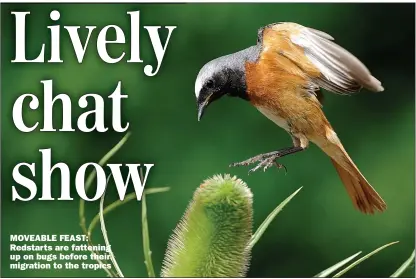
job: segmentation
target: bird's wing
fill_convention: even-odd
[[[294,23],[276,23],[265,26],[258,31],[258,43],[262,45],[263,52],[272,52],[276,55],[280,55],[285,57],[291,61],[305,73],[311,80],[316,85],[330,91],[340,94],[352,94],[364,87],[372,91],[383,91],[382,85],[356,57],[340,46],[334,43],[331,36],[321,31],[310,28]]]

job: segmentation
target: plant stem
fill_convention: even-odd
[[[249,246],[250,251],[255,244],[256,244],[263,234],[267,228],[276,216],[290,201],[302,188],[301,186],[298,190],[297,190],[287,198],[274,209],[267,217],[252,236],[249,245]]]
[[[411,264],[415,262],[415,251],[414,249],[411,255],[402,265],[399,269],[390,276],[394,278],[399,277],[409,268]]]
[[[155,274],[152,261],[151,254],[150,246],[149,233],[147,218],[147,216],[146,195],[143,195],[141,200],[142,204],[142,229],[143,245],[143,249],[144,253],[145,263],[149,277],[155,277]]]
[[[370,257],[384,249],[394,244],[398,243],[398,241],[390,243],[389,243],[380,247],[366,255],[359,259],[354,262],[339,272],[333,276],[333,278],[337,278],[342,276],[343,275],[351,269]]]
[[[87,242],[88,246],[93,246],[91,238],[91,233],[89,233],[86,226],[85,209],[85,201],[82,199],[80,199],[79,207],[79,211],[80,225],[83,232],[88,238]],[[103,158],[99,161],[99,165],[102,166],[123,146],[131,134],[129,131],[107,154],[105,154]],[[85,187],[86,194],[89,188],[90,188],[93,181],[96,175],[96,171],[94,169],[89,175],[86,182]],[[110,269],[104,269],[107,274],[111,277],[116,277],[117,275]],[[96,255],[100,255],[100,253],[96,252],[91,252]],[[103,262],[100,260],[96,260],[100,263]]]
[[[110,212],[114,210],[120,206],[132,200],[136,199],[136,193],[134,192],[125,196],[124,200],[117,200],[104,208],[103,213],[104,216]],[[168,191],[171,188],[167,187],[162,187],[158,188],[151,188],[144,190],[144,195],[159,193]],[[94,229],[100,220],[100,215],[98,214],[96,215],[95,215],[90,224],[88,228],[88,235],[91,235]]]
[[[124,276],[121,270],[118,265],[117,260],[116,262],[115,256],[111,248],[111,246],[108,239],[108,236],[105,225],[103,211],[103,205],[106,191],[105,190],[100,200],[100,211],[99,209],[100,220],[102,233],[104,240],[106,246],[110,248],[108,252],[110,254],[110,258],[117,273],[119,277],[124,277]],[[107,179],[107,183],[108,185],[108,181],[111,176],[111,174],[110,174]]]
[[[360,254],[362,253],[361,251],[347,258],[328,268],[314,276],[314,277],[321,278],[325,278],[343,266],[344,266],[355,258]]]
[[[106,154],[102,158],[99,162],[99,165],[102,166],[123,146],[130,136],[132,132],[127,132],[125,136]],[[86,225],[85,210],[85,201],[82,199],[80,199],[79,207],[79,211],[80,225],[83,232],[83,233],[89,237],[88,232]],[[89,175],[86,182],[85,187],[85,193],[87,193],[96,175],[96,171],[94,169]]]

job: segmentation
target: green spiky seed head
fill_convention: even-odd
[[[204,181],[196,191],[183,217],[178,224],[169,241],[163,265],[161,277],[241,277],[245,276],[248,266],[250,255],[248,244],[252,235],[252,193],[243,181],[229,175],[217,175]]]

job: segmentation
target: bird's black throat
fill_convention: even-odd
[[[259,57],[261,50],[261,45],[257,44],[235,53],[223,57],[223,63],[226,65],[223,70],[224,74],[228,77],[227,88],[226,87],[228,96],[238,97],[245,100],[249,100],[249,97],[247,93],[246,76],[245,66],[247,62],[253,63],[257,61]]]
[[[254,45],[238,52],[220,57],[211,61],[204,66],[205,71],[209,73],[207,77],[202,78],[204,83],[199,92],[199,102],[204,102],[209,96],[209,103],[220,98],[225,95],[233,97],[238,97],[244,100],[250,100],[247,92],[245,64],[248,62],[254,63],[259,57],[261,49],[261,45]]]
[[[247,92],[246,80],[244,71],[237,69],[226,68],[225,70],[224,68],[225,73],[228,78],[227,82],[224,87],[223,90],[229,96],[234,97],[238,97],[245,100],[249,100]]]

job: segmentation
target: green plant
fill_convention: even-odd
[[[180,220],[169,241],[162,270],[162,277],[241,277],[245,275],[248,265],[250,250],[249,244],[252,234],[252,193],[245,183],[236,177],[216,175],[204,181],[195,192],[192,200],[189,204],[182,219]]]
[[[244,182],[227,174],[224,177],[216,176],[205,181],[196,191],[193,198],[169,243],[162,272],[163,276],[224,276],[243,276],[248,266],[249,255],[252,248],[261,238],[263,234],[274,219],[302,188],[297,190],[274,209],[259,227],[251,236],[252,208],[252,194]],[[99,213],[93,217],[88,227],[86,226],[85,209],[85,202],[80,200],[79,212],[81,228],[88,237],[88,244],[92,246],[91,234],[99,221],[101,225],[101,230],[105,241],[108,246],[109,242],[105,226],[104,216],[127,202],[136,199],[135,193],[131,193],[122,201],[118,200],[104,207],[105,194],[101,197]],[[169,191],[168,187],[145,189],[142,199],[142,227],[143,247],[145,258],[145,264],[149,277],[155,277],[151,256],[149,230],[147,220],[146,195]],[[334,278],[340,277],[359,264],[378,253],[382,250],[399,242],[395,241],[382,246],[350,264],[361,252],[355,254],[326,269],[315,276],[320,278],[327,277],[336,272]],[[415,250],[408,259],[390,277],[399,277],[413,265],[415,258]],[[117,145],[100,160],[99,164],[103,165],[118,151],[127,140],[131,133],[128,133]],[[124,277],[116,261],[115,256],[111,253],[112,268],[104,271],[111,277]],[[95,177],[95,171],[87,179],[86,190],[88,190]],[[211,260],[210,265],[197,263],[206,260]],[[207,240],[217,239],[219,241],[202,241]],[[197,262],[192,262],[191,258],[195,258]],[[236,242],[230,244],[230,239]]]
[[[392,242],[382,246],[373,251],[359,259],[355,261],[349,265],[348,266],[344,267],[347,264],[355,258],[360,254],[362,253],[361,251],[336,264],[323,271],[313,277],[317,277],[321,278],[326,277],[343,267],[345,268],[333,275],[333,278],[338,278],[340,277],[353,268],[365,260],[369,258],[384,249],[394,244],[398,243],[398,241],[395,242]]]
[[[99,221],[101,225],[102,234],[107,243],[108,241],[109,243],[104,221],[104,216],[124,204],[132,200],[136,200],[136,194],[135,192],[125,195],[124,200],[118,200],[113,202],[104,208],[103,203],[104,205],[105,192],[100,201],[100,211],[92,219],[87,228],[85,213],[85,201],[80,198],[79,209],[80,226],[83,232],[88,238],[87,244],[91,246],[95,245],[92,241],[92,234]],[[170,187],[155,187],[153,188],[145,189],[142,198],[142,218],[143,238],[143,242],[148,244],[149,242],[148,228],[147,224],[145,196],[152,194],[160,193],[168,191]],[[132,133],[128,132],[99,162],[99,165],[102,166],[108,162],[126,142]],[[115,256],[111,253],[112,268],[108,269],[104,269],[108,276],[113,277],[124,277],[115,259]],[[146,265],[148,268],[149,277],[154,277],[154,271],[152,275],[153,266],[149,259],[151,253],[149,245],[144,245],[144,252],[147,258]],[[85,187],[87,192],[95,178],[97,172],[92,171],[88,177]],[[97,258],[97,260],[101,265],[103,262]],[[140,172],[141,179],[143,179],[142,174]],[[91,252],[97,254],[99,254],[98,252]],[[107,183],[108,185],[108,178]]]
[[[415,266],[415,250],[413,250],[413,251],[409,258],[389,277],[395,278],[400,277],[404,274],[404,272],[412,267],[414,268]],[[413,263],[413,267],[412,265]]]

